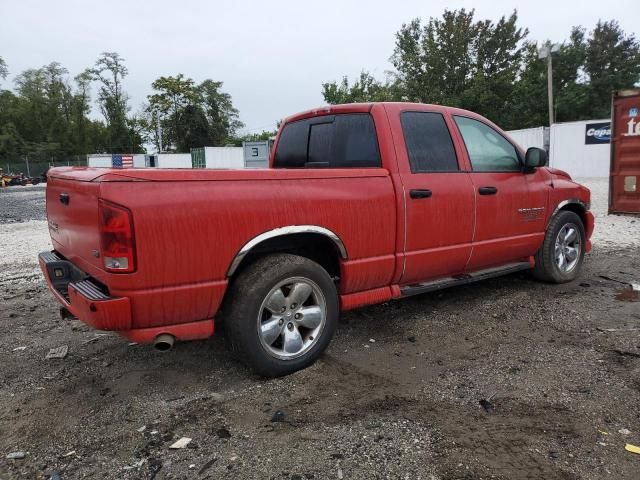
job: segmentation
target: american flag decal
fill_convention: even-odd
[[[133,168],[133,155],[112,155],[112,168]]]

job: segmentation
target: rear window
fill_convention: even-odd
[[[274,168],[354,168],[379,167],[381,163],[374,123],[369,114],[344,114],[332,116],[317,117],[287,124],[283,129],[278,144],[274,159]]]

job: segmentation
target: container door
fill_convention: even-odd
[[[617,92],[614,96],[613,113],[610,184],[609,213],[640,213],[640,90],[634,90]]]

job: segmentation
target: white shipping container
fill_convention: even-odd
[[[526,151],[528,148],[532,147],[545,148],[545,142],[544,140],[546,127],[535,127],[537,128],[532,128],[508,131],[506,133],[520,146]]]
[[[191,155],[188,153],[160,153],[156,155],[156,168],[192,168]]]
[[[244,169],[244,156],[242,147],[204,147],[205,153],[205,168],[216,169]]]
[[[609,177],[610,163],[610,143],[596,144],[586,144],[585,137],[588,123],[609,122],[610,118],[602,120],[589,120],[554,124],[551,128],[550,141],[550,166],[566,171],[573,177]]]
[[[136,168],[145,168],[146,164],[146,155],[144,154],[134,154],[133,157],[133,167]]]
[[[91,155],[87,155],[87,164],[89,167],[104,168],[112,168],[112,154],[93,154]]]

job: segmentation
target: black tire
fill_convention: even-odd
[[[535,266],[533,270],[534,277],[540,280],[552,283],[565,283],[574,280],[579,274],[583,263],[586,243],[584,226],[582,220],[576,213],[569,211],[561,211],[551,219],[547,230],[543,244],[535,256]],[[575,266],[569,271],[562,270],[557,263],[555,254],[556,240],[560,232],[565,226],[569,227],[575,224],[579,237],[580,247]]]
[[[250,367],[259,374],[266,377],[280,377],[307,367],[314,363],[328,346],[335,331],[339,317],[338,296],[334,283],[325,269],[315,262],[307,258],[289,254],[274,254],[257,260],[241,272],[232,282],[225,307],[223,322],[226,336],[230,347],[238,359]],[[266,313],[268,318],[260,321],[264,322],[276,317],[268,317],[269,313],[263,305],[280,283],[289,279],[304,279],[317,288],[325,310],[323,327],[315,336],[307,336],[305,343],[309,341],[308,349],[295,358],[282,359],[277,357],[265,344],[259,332],[259,319],[263,319]],[[291,319],[291,314],[288,309],[285,314]],[[316,294],[314,290],[310,297],[315,298]],[[284,336],[284,329],[289,323],[282,330]]]

